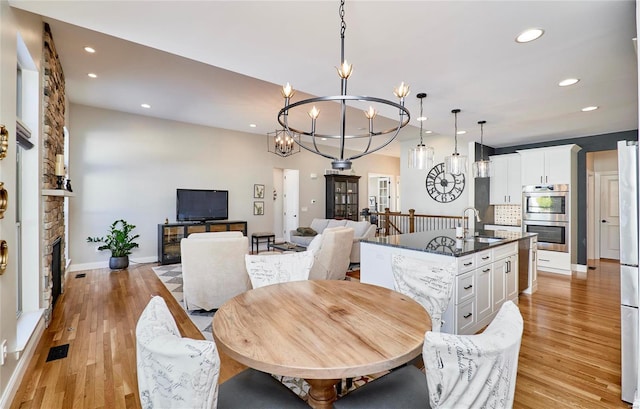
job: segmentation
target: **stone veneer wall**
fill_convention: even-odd
[[[43,37],[44,46],[43,51],[44,84],[43,91],[43,135],[41,144],[42,178],[42,189],[56,189],[56,178],[54,171],[56,154],[64,154],[65,96],[65,79],[61,64],[55,46],[49,25],[45,23]],[[45,317],[48,324],[52,310],[52,248],[55,240],[61,237],[62,249],[66,247],[64,211],[64,197],[58,196],[41,196],[43,201],[43,209],[44,213],[42,218],[43,238],[42,271],[43,289],[41,305],[46,309]],[[63,249],[61,257],[63,285],[66,262]]]

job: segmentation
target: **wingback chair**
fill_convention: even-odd
[[[250,289],[251,285],[245,266],[244,256],[248,253],[248,238],[237,232],[223,232],[219,233],[205,233],[193,234],[181,240],[181,251],[183,278],[183,296],[186,309],[195,310],[199,309],[208,310],[216,309],[229,299]]]
[[[136,328],[136,351],[138,388],[142,409],[161,408],[165,409],[182,408],[200,409],[229,408],[277,409],[282,408],[308,408],[305,402],[269,374],[250,369],[244,371],[218,386],[221,363],[215,342],[211,341],[182,338],[174,319],[163,298],[154,296],[139,317]]]
[[[523,330],[523,319],[517,306],[511,301],[507,301],[502,306],[499,312],[483,333],[474,335],[457,335],[428,331],[425,336],[423,355],[425,366],[425,374],[413,365],[408,365],[379,378],[348,394],[334,403],[335,409],[412,408],[440,408],[445,409],[468,408],[512,408],[514,399],[519,353]]]
[[[354,229],[345,227],[337,227],[333,228],[327,228],[323,231],[320,246],[317,250],[315,256],[315,260],[309,274],[309,279],[329,279],[340,280],[344,279],[350,264],[350,258],[351,250],[354,234]]]

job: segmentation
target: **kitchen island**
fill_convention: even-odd
[[[419,232],[361,240],[361,253],[360,278],[363,283],[372,284],[394,289],[391,261],[393,255],[400,255],[430,263],[442,264],[455,263],[456,276],[451,300],[443,316],[442,332],[457,334],[473,334],[485,327],[497,313],[503,303],[508,300],[518,302],[518,262],[520,242],[528,243],[535,240],[536,234],[516,232],[482,230],[469,233],[472,237],[464,240],[456,238],[455,229]]]

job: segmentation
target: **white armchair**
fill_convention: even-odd
[[[245,261],[244,257],[248,252],[248,238],[237,232],[222,232],[220,233],[205,233],[193,234],[186,238],[181,240],[181,250],[183,277],[184,305],[189,310],[203,309],[210,310],[218,308],[229,299],[252,288],[245,267]]]
[[[320,245],[315,254],[315,259],[309,275],[309,279],[326,279],[343,280],[350,265],[350,257],[354,232],[353,228],[339,227],[327,228],[323,231]]]
[[[142,408],[147,409],[161,408],[166,409],[190,408],[195,409],[236,408],[240,409],[251,408],[308,408],[305,402],[270,375],[251,369],[246,370],[218,386],[221,363],[215,342],[211,341],[182,338],[174,319],[165,302],[160,296],[154,296],[139,318],[136,328],[136,349],[138,390]]]

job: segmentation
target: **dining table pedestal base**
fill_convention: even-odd
[[[336,385],[341,379],[306,379],[310,386],[307,404],[314,409],[330,409],[333,407],[333,403],[337,398]]]

